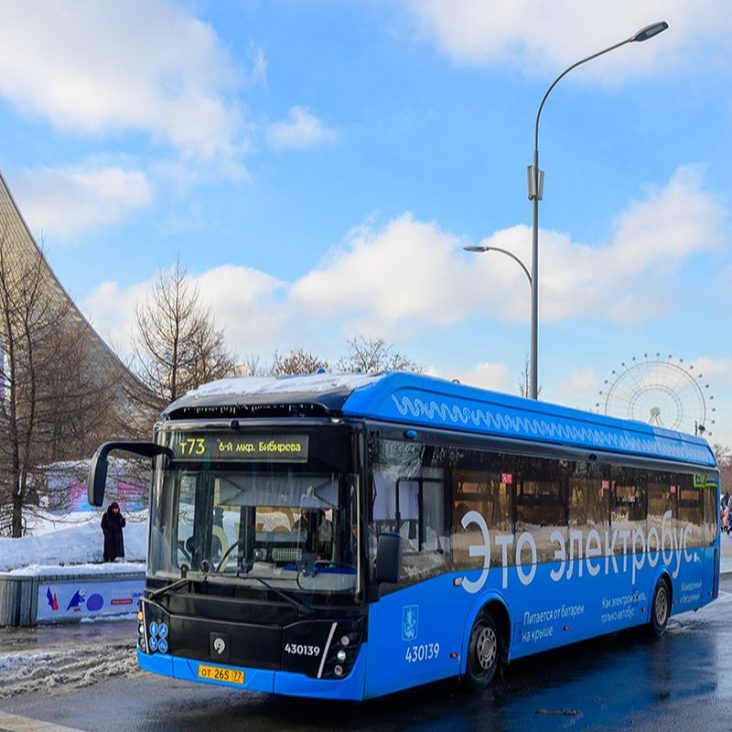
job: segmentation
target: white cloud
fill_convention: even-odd
[[[254,61],[251,73],[251,77],[254,82],[261,84],[266,84],[267,76],[267,60],[264,52],[259,48],[254,55]]]
[[[718,58],[726,56],[727,41],[732,25],[732,6],[723,0],[703,0],[693,3],[682,0],[646,0],[642,4],[631,0],[596,0],[579,3],[573,0],[457,0],[447,3],[442,0],[412,0],[411,7],[422,35],[433,41],[441,51],[458,63],[487,66],[500,65],[514,67],[529,75],[545,76],[548,71],[558,71],[586,56],[632,36],[638,29],[657,21],[666,20],[671,27],[661,35],[642,43],[631,44],[585,66],[572,79],[601,79],[613,84],[625,78],[645,75],[676,64],[685,63],[713,54]]]
[[[441,373],[437,368],[430,368],[425,372],[431,375],[452,380],[457,379],[461,384],[507,393],[516,393],[516,388],[510,370],[505,363],[482,362],[477,364],[471,370],[459,370],[446,373]]]
[[[276,299],[285,286],[285,283],[265,273],[253,269],[230,265],[224,265],[195,276],[203,301],[209,305],[218,325],[225,329],[228,342],[242,353],[269,352],[273,343],[277,343],[288,323],[288,312]]]
[[[275,297],[284,283],[264,273],[252,269],[224,264],[200,274],[191,274],[190,279],[199,289],[202,306],[209,307],[218,327],[224,328],[228,344],[242,353],[260,352],[268,353],[281,334],[286,321],[286,310],[275,303]],[[99,333],[124,353],[129,353],[135,328],[136,308],[150,296],[154,283],[153,279],[123,287],[113,281],[105,281],[86,298],[83,304],[83,310]]]
[[[389,223],[383,230],[363,228],[350,238],[343,249],[332,253],[323,264],[292,285],[291,298],[297,309],[326,317],[330,312],[390,335],[399,325],[445,325],[458,322],[472,312],[490,313],[493,318],[508,321],[527,321],[529,316],[529,289],[527,279],[515,262],[495,251],[471,256],[459,251],[460,240],[431,223],[418,222],[408,213]],[[611,242],[597,247],[573,241],[567,235],[548,231],[540,232],[540,319],[554,322],[580,317],[595,317],[616,322],[639,322],[662,315],[676,305],[667,295],[681,266],[693,256],[723,244],[723,211],[703,188],[699,170],[682,167],[662,190],[652,191],[644,201],[632,203],[618,219]],[[531,231],[523,225],[497,232],[481,244],[507,249],[529,264]]]
[[[456,326],[474,313],[493,321],[527,322],[529,318],[529,289],[527,279],[515,262],[495,251],[471,256],[459,248],[465,242],[432,223],[418,221],[406,213],[379,229],[370,224],[353,231],[340,249],[330,252],[318,266],[294,283],[285,283],[263,272],[232,266],[220,267],[197,276],[202,295],[226,331],[230,344],[243,353],[270,353],[276,348],[326,342],[355,333],[371,333],[390,340],[422,334],[430,328]],[[540,316],[543,322],[591,318],[599,322],[643,322],[682,304],[664,294],[673,290],[676,276],[690,259],[722,244],[722,211],[703,189],[698,171],[681,168],[663,189],[651,191],[645,201],[633,202],[619,218],[610,242],[595,247],[573,241],[564,234],[542,231],[540,236],[541,258]],[[523,225],[498,232],[482,243],[504,247],[529,263],[530,231]],[[466,382],[511,389],[511,380],[503,365],[483,364],[466,374],[451,374]],[[587,371],[565,387],[575,389],[592,375]]]
[[[294,105],[289,112],[288,118],[284,121],[274,123],[267,129],[267,139],[270,146],[276,149],[302,149],[312,147],[335,138],[335,132],[327,127],[308,109]]]
[[[134,328],[136,305],[151,291],[152,281],[138,283],[126,288],[120,287],[119,283],[109,280],[101,283],[85,300],[82,307],[84,313],[98,333],[120,353],[129,354],[131,347],[131,341]]]
[[[600,377],[593,368],[589,367],[582,370],[574,372],[569,374],[565,381],[558,386],[557,390],[560,394],[571,397],[585,397],[595,395],[600,383]]]
[[[712,394],[717,394],[717,387],[721,384],[725,386],[724,392],[728,391],[726,387],[732,384],[732,360],[724,358],[699,357],[690,364],[700,380],[701,387],[710,383]]]
[[[728,374],[732,371],[732,360],[725,358],[719,359],[708,357],[701,357],[694,360],[691,365],[697,373],[707,377]]]
[[[129,0],[124,3],[106,3],[93,0],[76,0],[72,3],[50,3],[43,0],[25,0],[21,3],[2,3],[3,22],[0,26],[0,93],[30,115],[46,117],[54,127],[80,134],[105,134],[123,131],[141,131],[194,157],[208,160],[236,152],[242,127],[241,111],[226,95],[239,82],[233,61],[212,28],[192,15],[188,6],[161,0]],[[261,77],[265,69],[263,57],[256,57],[253,75]]]
[[[458,239],[439,230],[435,224],[418,222],[408,213],[389,223],[384,230],[375,232],[369,229],[360,229],[350,237],[343,250],[331,252],[322,265],[294,283],[291,289],[291,298],[296,309],[308,311],[321,317],[333,313],[342,313],[351,318],[364,318],[373,324],[371,332],[384,332],[399,321],[446,324],[458,321],[466,314],[465,302],[461,294],[461,279],[470,278],[470,269],[456,251]]]
[[[154,197],[153,188],[144,171],[101,164],[91,161],[76,167],[55,169],[22,170],[13,176],[13,188],[21,209],[31,230],[53,240],[70,239],[90,229],[119,222],[131,212],[150,206]]]
[[[625,212],[617,217],[615,230],[610,243],[597,247],[575,242],[563,234],[546,231],[540,232],[540,313],[543,320],[558,321],[581,315],[596,315],[615,322],[637,322],[660,316],[674,307],[674,300],[665,295],[681,266],[692,256],[721,247],[724,242],[724,211],[710,194],[703,190],[700,172],[691,166],[678,169],[664,189],[651,191],[645,200],[631,203]],[[519,255],[524,262],[530,262],[530,235],[524,226],[495,233],[482,244],[503,247]],[[526,312],[523,296],[518,303],[515,295],[495,303],[503,315]],[[514,267],[513,279],[521,279],[520,270],[505,260],[502,268]]]

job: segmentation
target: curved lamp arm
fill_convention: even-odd
[[[467,246],[462,248],[467,251],[476,252],[496,251],[505,254],[514,260],[520,266],[527,278],[530,285],[532,282],[532,278],[530,272],[521,260],[513,253],[508,250],[499,247],[489,246]]]
[[[622,41],[593,54],[576,62],[564,70],[551,84],[544,95],[538,108],[535,124],[534,147],[535,154],[538,153],[538,136],[540,116],[547,98],[559,81],[571,71],[577,67],[587,62],[629,43],[645,41],[666,30],[670,26],[664,21],[659,21],[643,28],[630,37]]]

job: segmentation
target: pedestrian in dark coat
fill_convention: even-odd
[[[124,557],[124,548],[123,529],[127,523],[121,513],[117,502],[112,502],[103,516],[101,523],[101,527],[104,534],[104,562],[112,562],[118,557]]]

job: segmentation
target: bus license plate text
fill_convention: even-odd
[[[244,672],[236,670],[204,665],[199,665],[198,670],[198,677],[206,679],[243,685],[245,677]]]

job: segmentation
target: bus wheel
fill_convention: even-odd
[[[489,614],[483,614],[477,618],[471,631],[469,643],[467,664],[465,680],[469,687],[476,690],[484,689],[489,686],[495,675],[500,660],[500,637],[493,616]]]
[[[667,581],[664,579],[659,579],[655,588],[651,610],[650,626],[651,634],[656,637],[662,636],[666,629],[670,613],[670,595]]]

